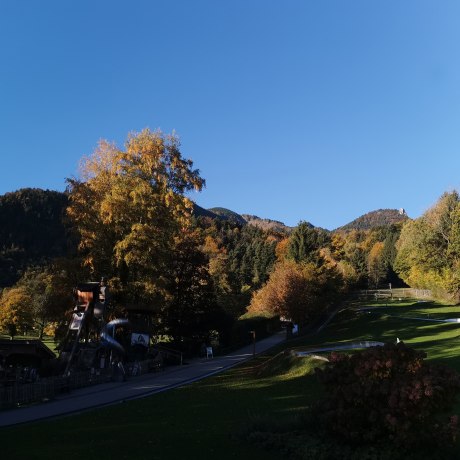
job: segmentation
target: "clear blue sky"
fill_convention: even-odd
[[[0,0],[0,194],[27,186],[64,190],[66,177],[76,175],[79,158],[92,152],[101,137],[122,145],[129,131],[160,128],[167,133],[175,130],[181,138],[183,156],[192,159],[208,183],[205,191],[192,197],[204,208],[219,206],[296,225],[301,219],[332,230],[373,209],[404,207],[411,217],[418,217],[445,192],[460,187],[460,5],[459,1],[389,0],[285,0],[181,0],[125,0]]]

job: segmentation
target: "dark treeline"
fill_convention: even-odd
[[[0,288],[11,286],[17,282],[28,267],[36,265],[45,265],[55,258],[72,256],[76,251],[76,245],[70,234],[66,225],[65,212],[68,202],[68,198],[66,194],[54,191],[28,188],[0,196]]]

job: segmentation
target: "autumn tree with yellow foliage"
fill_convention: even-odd
[[[412,287],[418,288],[431,289],[435,295],[442,297],[447,296],[458,301],[460,297],[460,197],[457,191],[453,191],[442,195],[436,204],[417,219],[407,222],[404,226],[397,244],[398,251],[395,264],[396,270],[404,281]]]
[[[298,263],[292,260],[287,259],[277,263],[266,285],[254,293],[248,311],[250,315],[270,316],[279,315],[302,325],[308,324],[326,311],[328,307],[339,297],[343,283],[342,277],[336,269],[326,264],[319,266],[313,263]]]
[[[248,311],[249,315],[273,316],[278,315],[293,321],[301,326],[307,326],[325,312],[328,308],[341,295],[344,285],[343,276],[329,248],[331,238],[322,230],[314,228],[302,221],[298,227],[294,230],[287,241],[278,246],[278,260],[274,267],[266,284],[253,294]]]
[[[0,329],[7,332],[12,339],[18,332],[25,332],[32,328],[32,300],[27,290],[24,287],[21,286],[15,287],[4,289],[0,298]]]
[[[85,265],[89,267],[94,277],[106,276],[110,278],[112,287],[126,305],[154,305],[160,308],[168,298],[168,280],[174,255],[175,242],[183,230],[190,226],[192,203],[184,194],[192,189],[200,191],[205,184],[198,170],[194,170],[192,160],[182,158],[179,139],[174,135],[166,135],[161,132],[145,129],[141,132],[129,134],[123,150],[106,141],[101,141],[92,155],[82,159],[79,179],[68,179],[68,189],[70,200],[68,214],[80,236],[79,246]]]

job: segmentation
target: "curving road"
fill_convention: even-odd
[[[223,371],[252,358],[254,346],[250,345],[228,355],[207,359],[203,358],[192,360],[188,364],[167,368],[161,372],[146,374],[132,378],[125,382],[112,382],[84,388],[60,396],[50,402],[6,411],[0,411],[0,427],[32,422],[49,418],[73,414],[99,407],[145,397],[199,380]],[[256,343],[256,354],[261,353],[286,340],[284,331]]]

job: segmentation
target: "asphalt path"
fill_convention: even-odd
[[[228,369],[253,357],[253,345],[250,345],[227,355],[208,359],[204,358],[191,360],[181,366],[168,367],[163,371],[130,378],[125,382],[112,382],[83,388],[59,396],[51,401],[26,407],[16,408],[12,410],[0,411],[0,427],[32,422],[40,420],[73,414],[112,404],[145,397],[174,388],[179,387],[210,376]],[[284,331],[256,343],[256,354],[262,353],[285,340],[286,336]]]
[[[343,344],[333,345],[325,347],[315,348],[310,349],[303,351],[299,351],[295,352],[296,356],[302,357],[303,356],[308,356],[315,353],[319,353],[331,351],[338,351],[356,349],[370,348],[371,347],[382,346],[386,345],[382,342],[376,341],[362,341],[360,342],[354,342]]]

